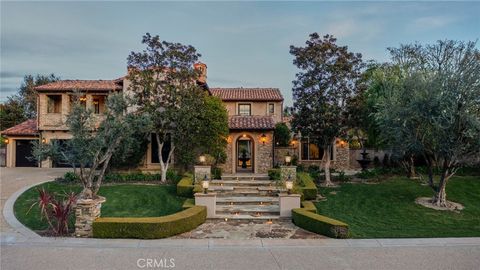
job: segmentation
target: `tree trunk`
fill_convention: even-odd
[[[163,139],[161,143],[160,141],[160,137],[158,133],[156,135],[158,147],[158,154],[159,160],[161,167],[161,180],[160,178],[161,183],[166,183],[167,179],[166,177],[167,175],[167,171],[172,157],[175,147],[171,139],[171,147],[166,161],[164,163],[162,153],[165,139],[164,141]]]
[[[332,186],[334,185],[332,181],[331,180],[330,171],[331,159],[330,157],[331,145],[330,145],[326,147],[326,150],[324,147],[324,154],[325,160],[324,164],[325,178],[325,186]]]
[[[414,163],[414,155],[410,155],[408,158],[408,170],[407,177],[410,178],[414,178],[416,175]]]
[[[446,186],[449,179],[453,174],[454,173],[450,173],[450,163],[446,158],[443,162],[442,171],[441,177],[438,186],[438,188],[432,202],[435,205],[441,207],[447,207],[446,190]]]

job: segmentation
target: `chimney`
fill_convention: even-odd
[[[195,69],[200,71],[201,73],[200,77],[198,79],[199,82],[202,83],[206,83],[207,77],[207,65],[201,62],[198,62],[194,64],[194,67]]]

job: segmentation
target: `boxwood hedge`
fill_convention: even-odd
[[[306,230],[327,236],[334,238],[349,238],[349,228],[347,224],[337,220],[311,212],[304,208],[297,208],[292,210],[292,217],[294,224]]]
[[[297,181],[296,192],[297,192],[302,195],[302,200],[312,200],[316,199],[318,190],[312,178],[308,173],[304,172],[300,172],[298,173],[297,174]]]
[[[180,212],[171,215],[160,217],[134,218],[98,218],[93,223],[93,238],[129,238],[152,239],[164,238],[189,231],[204,223],[206,219],[207,211],[205,206],[193,206]]]

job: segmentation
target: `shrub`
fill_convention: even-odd
[[[222,173],[222,169],[218,167],[213,167],[212,170],[212,179],[221,179]]]
[[[281,179],[281,173],[280,169],[271,169],[269,170],[268,171],[268,175],[271,180],[275,180],[277,181]]]
[[[182,211],[174,214],[162,217],[132,218],[98,218],[93,223],[93,237],[98,238],[129,238],[152,239],[164,238],[168,237],[192,230],[205,222],[207,213],[206,206],[194,206]]]
[[[313,202],[309,201],[303,201],[301,202],[302,208],[303,209],[304,209],[308,211],[313,213],[317,213],[317,209]]]
[[[107,183],[116,183],[135,182],[144,182],[159,181],[160,179],[160,174],[154,174],[138,172],[131,172],[129,173],[110,173],[105,175],[104,182]]]
[[[290,130],[286,124],[284,123],[277,123],[275,126],[274,132],[275,144],[279,146],[288,146],[291,138],[291,134]]]
[[[194,192],[194,189],[193,178],[188,176],[183,178],[178,182],[177,187],[177,195],[183,197],[192,197]]]
[[[66,172],[63,177],[63,182],[70,183],[74,183],[78,181],[79,181],[79,179],[78,175],[73,172]]]
[[[191,207],[195,206],[195,200],[192,198],[188,198],[190,199],[186,199],[182,206],[183,209],[191,208]]]
[[[318,165],[310,165],[308,168],[308,173],[310,174],[314,181],[318,181],[320,179],[320,175],[322,171]]]
[[[168,183],[176,185],[182,178],[182,176],[178,174],[175,170],[170,168],[170,169],[167,170],[166,177]]]
[[[302,195],[302,200],[311,200],[316,199],[318,190],[312,178],[309,174],[304,172],[299,172],[301,173],[297,173],[297,182],[296,191]]]
[[[336,175],[335,180],[342,182],[346,182],[350,180],[351,178],[351,177],[346,175],[344,171],[339,171],[337,177]]]
[[[334,238],[349,238],[349,228],[347,224],[337,220],[324,216],[313,213],[303,208],[297,208],[292,210],[292,219],[294,224],[306,230]]]

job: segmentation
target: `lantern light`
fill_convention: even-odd
[[[5,138],[4,141],[5,144],[9,144],[10,140],[7,138]]]
[[[200,155],[199,157],[199,161],[201,164],[205,164],[206,162],[206,156],[204,155]]]
[[[291,190],[293,189],[293,181],[291,179],[291,174],[290,176],[289,174],[288,179],[285,183],[285,184],[288,194],[291,194]]]
[[[292,158],[288,152],[287,155],[286,154],[285,159],[286,165],[290,165],[291,160]]]
[[[209,187],[209,182],[207,176],[208,175],[205,175],[204,180],[202,182],[202,187],[204,190],[204,194],[207,194],[207,191]]]
[[[47,141],[46,138],[42,138],[42,142],[44,145]]]
[[[260,138],[260,142],[261,141],[264,146],[267,140],[267,136],[264,134],[262,134]]]

